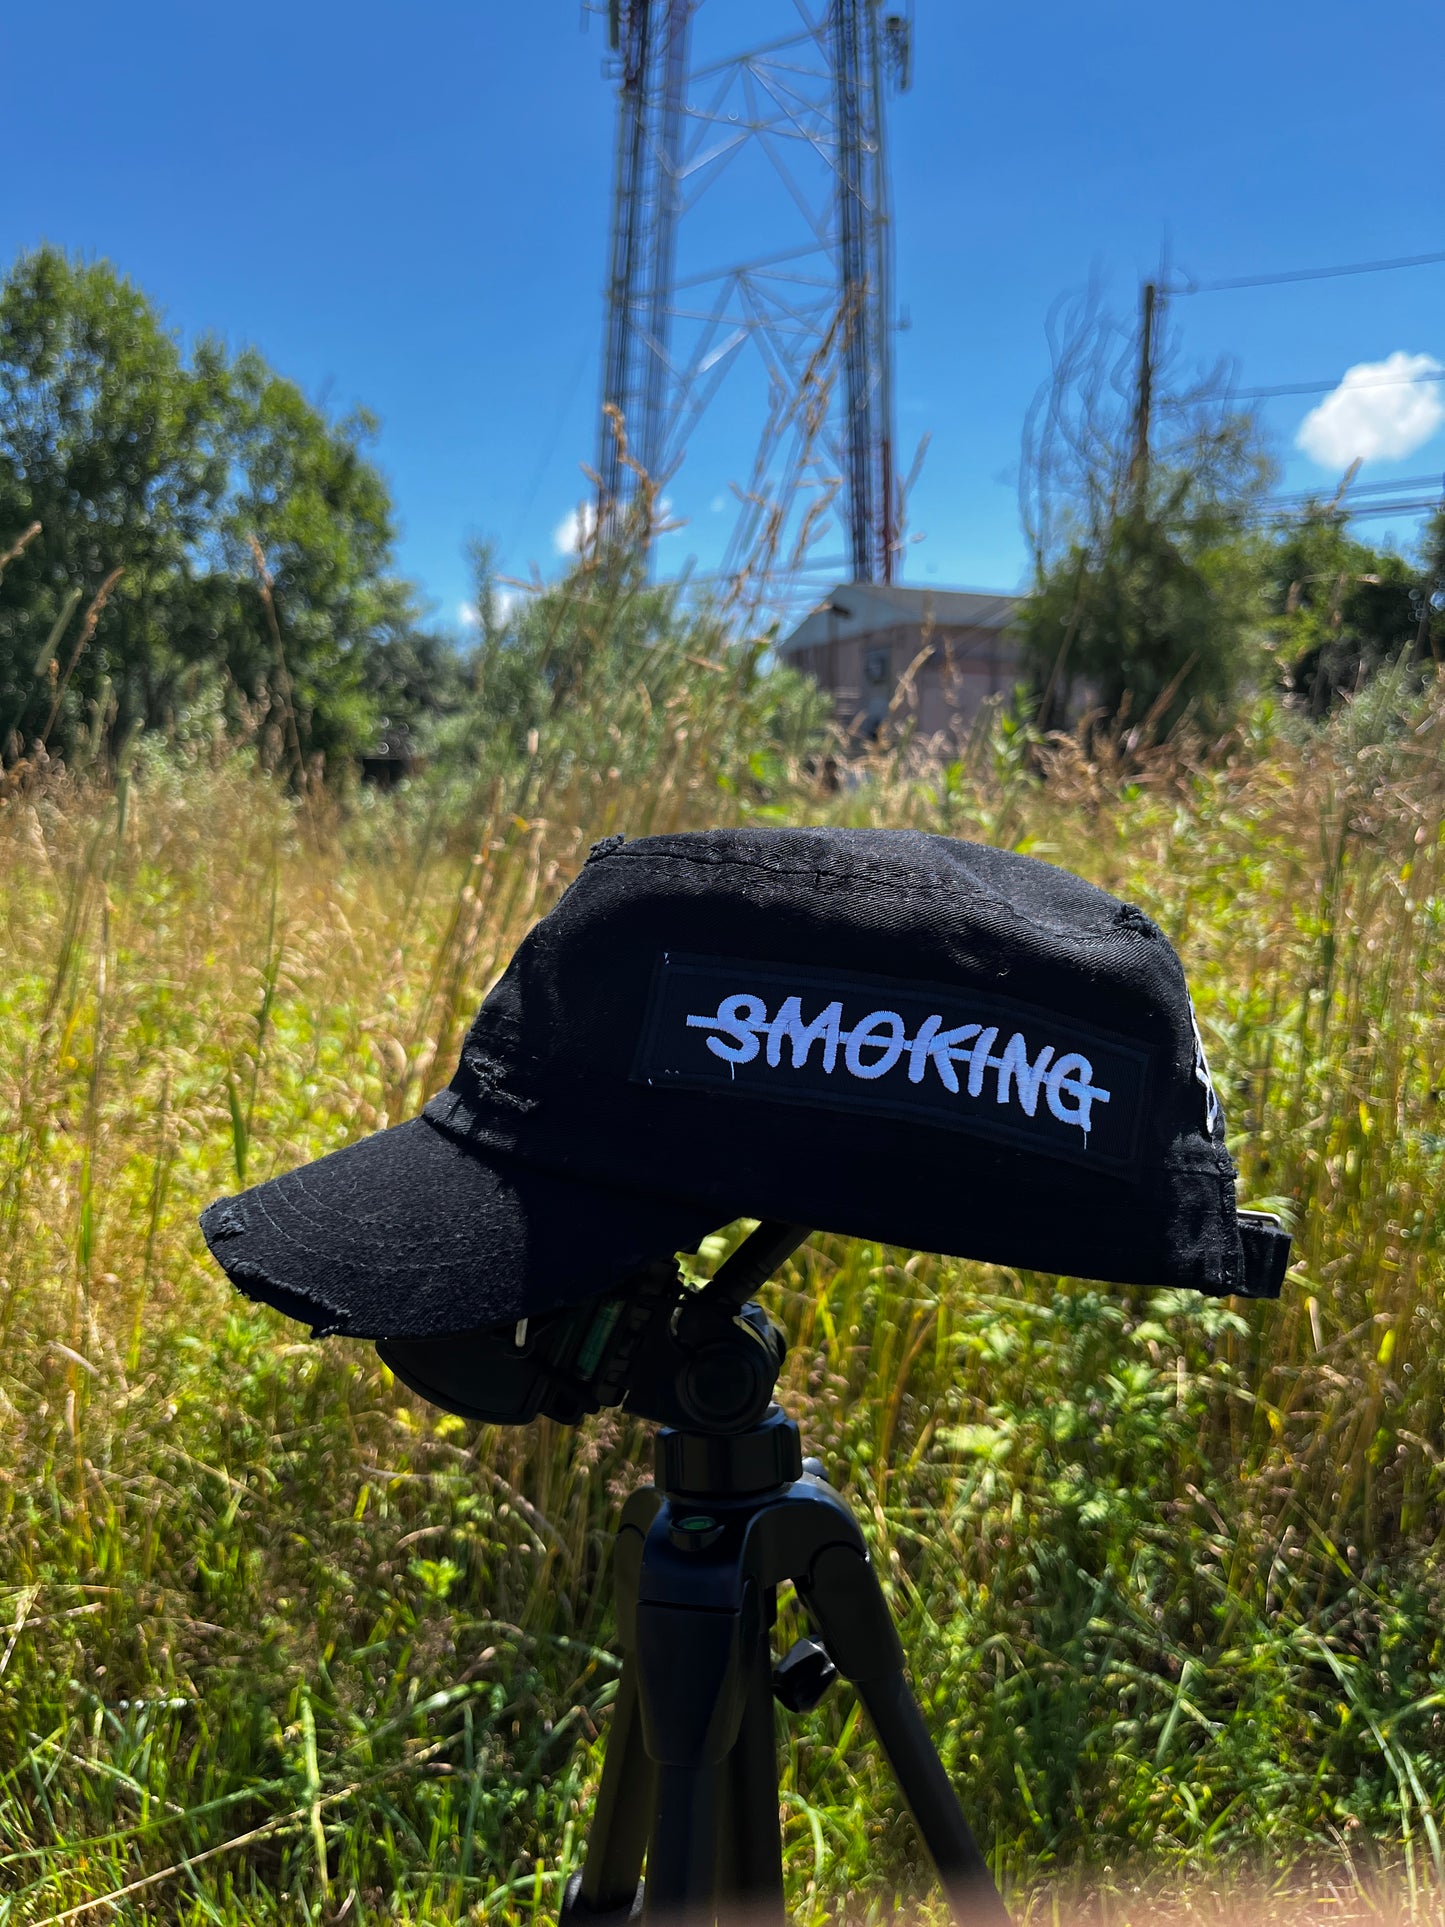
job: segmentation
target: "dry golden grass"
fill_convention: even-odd
[[[773,1298],[794,1339],[785,1394],[866,1521],[900,1616],[929,1718],[1000,1876],[1026,1920],[1376,1919],[1375,1891],[1422,1919],[1439,1905],[1445,1761],[1441,1015],[1442,706],[1433,698],[1403,729],[1292,740],[1269,722],[1205,762],[1171,751],[1124,766],[993,729],[952,765],[900,754],[830,791],[775,759],[754,785],[718,789],[707,734],[678,723],[644,779],[603,755],[543,754],[470,796],[294,805],[236,761],[184,769],[150,757],[117,789],[56,780],[0,809],[0,1922],[37,1922],[130,1888],[87,1919],[544,1920],[581,1848],[615,1670],[607,1649],[606,1549],[619,1495],[641,1475],[643,1438],[613,1415],[573,1433],[479,1431],[416,1406],[361,1346],[320,1345],[232,1295],[205,1258],[194,1217],[208,1199],[409,1114],[444,1077],[479,996],[597,837],[736,819],[905,823],[1033,851],[1134,899],[1184,952],[1252,1201],[1277,1200],[1297,1226],[1297,1265],[1280,1306],[1239,1309],[1078,1287],[819,1238]],[[913,1837],[845,1693],[787,1730],[784,1816],[795,1917],[876,1920],[928,1888]]]

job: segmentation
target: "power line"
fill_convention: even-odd
[[[1357,494],[1386,494],[1392,490],[1399,491],[1434,489],[1438,495],[1445,490],[1445,479],[1438,472],[1411,477],[1397,477],[1390,481],[1352,482],[1345,493],[1351,498]]]
[[[1432,497],[1410,501],[1365,503],[1353,508],[1347,503],[1341,505],[1340,511],[1348,520],[1364,516],[1391,515],[1413,515],[1436,512],[1442,505],[1441,498],[1438,494]]]
[[[1259,499],[1242,512],[1248,522],[1305,523],[1321,516],[1346,520],[1367,516],[1432,514],[1445,508],[1445,478],[1432,474],[1399,478],[1389,482],[1354,484],[1353,489],[1363,492],[1433,490],[1429,495],[1405,495],[1401,499],[1355,501],[1343,493],[1330,497],[1311,491],[1276,495]],[[1217,519],[1211,517],[1185,517],[1190,524]]]
[[[1437,472],[1420,475],[1368,482],[1352,481],[1341,495],[1341,500],[1352,500],[1358,495],[1383,495],[1391,492],[1414,491],[1442,487],[1442,478]],[[1302,503],[1318,499],[1318,491],[1302,490],[1269,499],[1278,502],[1298,501]]]
[[[1417,515],[1433,513],[1442,507],[1441,495],[1432,496],[1400,501],[1371,501],[1353,505],[1346,501],[1336,503],[1317,498],[1286,498],[1260,503],[1259,513],[1264,519],[1307,522],[1317,513],[1349,519],[1387,515]]]
[[[1332,379],[1255,387],[1223,389],[1200,396],[1199,400],[1260,400],[1288,396],[1333,392],[1341,387],[1345,377],[1339,376]],[[1353,393],[1377,388],[1445,382],[1445,368],[1433,372],[1350,383],[1348,392]]]
[[[1260,275],[1232,277],[1203,282],[1191,280],[1187,283],[1170,287],[1167,292],[1173,296],[1240,290],[1419,267],[1445,264],[1445,250],[1412,256],[1391,258],[1319,268],[1300,269]]]

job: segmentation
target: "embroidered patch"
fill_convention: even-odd
[[[766,1099],[885,1115],[992,1137],[1118,1172],[1135,1164],[1149,1054],[1129,1041],[1010,999],[888,979],[664,953],[660,960],[632,1078],[656,1086],[724,1090]]]

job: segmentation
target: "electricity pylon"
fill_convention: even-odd
[[[901,522],[893,427],[891,239],[884,119],[884,92],[909,84],[911,15],[873,0],[757,0],[745,10],[751,26],[774,29],[765,40],[739,48],[727,38],[741,9],[728,0],[610,0],[607,11],[617,93],[617,140],[603,363],[599,528],[617,527],[637,501],[643,473],[657,489],[671,484],[704,413],[724,394],[758,395],[758,438],[749,474],[734,481],[739,507],[723,568],[798,569],[836,524],[843,554],[829,560],[859,581],[889,582],[897,573]]]

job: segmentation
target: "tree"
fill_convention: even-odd
[[[1435,512],[1427,525],[1422,544],[1422,565],[1419,582],[1420,601],[1416,643],[1416,654],[1423,657],[1427,652],[1437,664],[1445,657],[1445,504]]]
[[[1025,427],[1021,504],[1034,558],[1034,587],[1019,624],[1043,727],[1057,726],[1082,707],[1162,733],[1187,712],[1209,728],[1226,718],[1255,661],[1262,632],[1262,546],[1253,524],[1273,471],[1252,415],[1213,398],[1223,385],[1219,370],[1183,388],[1167,379],[1174,356],[1153,305],[1145,344],[1106,313],[1093,292],[1050,317],[1053,374],[1034,404]]]
[[[780,768],[819,755],[828,738],[829,702],[813,682],[774,660],[766,637],[737,638],[734,621],[722,611],[686,601],[679,585],[648,582],[642,541],[589,543],[566,576],[502,610],[486,548],[475,551],[481,635],[471,666],[474,689],[449,736],[452,761],[492,775],[520,768],[547,769],[554,784],[601,761],[615,777],[766,790]]]
[[[282,760],[353,754],[376,732],[386,677],[377,664],[417,630],[411,591],[392,574],[393,525],[386,485],[365,452],[376,426],[364,413],[333,421],[249,349],[232,357],[217,340],[200,340],[189,357],[147,298],[105,262],[85,263],[47,247],[21,257],[0,286],[0,537],[38,521],[42,528],[0,580],[0,736],[68,745],[87,722],[113,744],[135,726],[175,728],[202,698],[220,703],[231,724],[257,732]],[[111,586],[87,633],[81,617],[106,582]]]
[[[162,713],[183,665],[204,652],[207,612],[188,565],[212,524],[227,484],[221,427],[223,376],[218,355],[207,346],[190,369],[144,297],[105,266],[80,267],[49,248],[22,258],[0,288],[0,528],[39,522],[39,533],[0,583],[0,702],[4,727],[28,737],[43,732],[53,706],[68,638],[62,625],[50,674],[39,649],[77,598],[87,604],[117,568],[123,570],[96,621],[94,634],[67,679],[59,731],[63,738],[104,689],[122,729],[135,717]]]
[[[1355,692],[1383,665],[1430,652],[1432,629],[1440,620],[1428,602],[1434,583],[1428,543],[1424,577],[1398,553],[1376,549],[1349,535],[1343,515],[1322,503],[1277,535],[1270,552],[1268,595],[1277,652],[1285,684],[1311,716],[1322,717],[1341,695]]]

